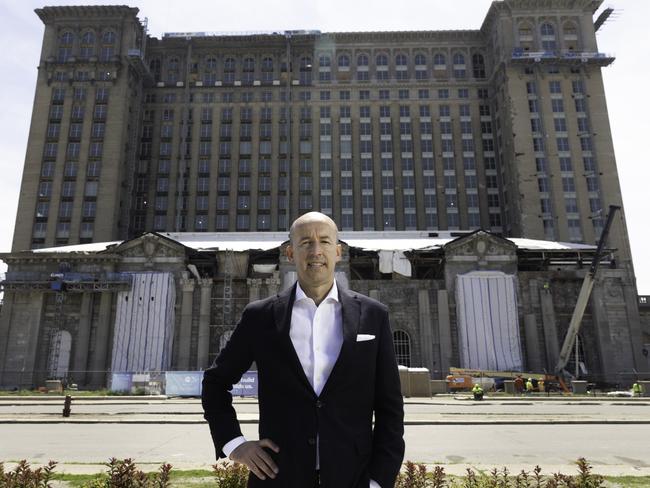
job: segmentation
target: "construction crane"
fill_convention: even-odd
[[[569,360],[572,349],[574,345],[581,326],[583,316],[591,294],[595,281],[596,274],[601,260],[614,215],[622,207],[614,205],[609,205],[609,213],[598,243],[596,252],[592,260],[589,270],[585,276],[573,313],[557,362],[554,369],[554,373],[560,378],[564,376],[565,368]]]

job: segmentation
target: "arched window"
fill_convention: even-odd
[[[301,57],[300,62],[300,69],[303,70],[311,70],[312,66],[312,62],[311,57],[305,56],[307,57]]]
[[[161,79],[161,62],[159,58],[155,58],[151,60],[150,65],[150,70],[152,73],[156,82],[160,81]]]
[[[262,61],[262,66],[261,64],[262,71],[273,71],[273,59],[270,57],[264,57]]]
[[[376,65],[379,66],[388,66],[388,57],[384,54],[378,54],[376,58]]]
[[[59,39],[58,56],[58,62],[63,63],[67,61],[72,55],[73,44],[74,40],[74,36],[72,32],[67,31],[62,33]]]
[[[326,55],[321,55],[319,58],[319,66],[322,67],[330,67],[331,65],[331,60],[330,56]]]
[[[224,70],[227,71],[231,72],[235,70],[235,59],[231,57],[229,57],[225,59],[224,64]]]
[[[414,59],[415,63],[415,75],[417,80],[424,80],[428,78],[427,64],[427,60],[425,55],[421,53],[417,53]]]
[[[404,54],[401,53],[396,55],[395,59],[396,71],[395,75],[397,80],[404,80],[408,79],[408,57]]]
[[[269,57],[263,57],[261,67],[262,72],[261,76],[262,80],[261,80],[263,84],[268,84],[272,83],[273,79],[274,63],[273,58]]]
[[[208,57],[205,61],[205,68],[209,70],[215,70],[217,67],[217,62],[216,58],[212,57]]]
[[[301,85],[306,85],[311,84],[312,78],[312,60],[310,56],[305,56],[300,58],[300,71],[299,76]]]
[[[477,79],[482,79],[486,77],[485,66],[484,58],[482,54],[477,53],[472,56],[473,77]]]
[[[252,57],[248,57],[243,59],[243,71],[247,72],[254,71],[255,69],[255,61]]]
[[[440,53],[436,53],[434,56],[433,65],[434,63],[434,69],[446,69],[446,59],[444,54]]]
[[[357,66],[368,66],[369,64],[369,59],[367,55],[363,54],[362,54],[357,57]]]
[[[85,60],[89,59],[90,57],[94,56],[95,40],[95,35],[93,31],[88,31],[83,34],[81,38],[80,51],[80,59]]]
[[[72,46],[72,45],[74,41],[74,34],[69,31],[65,31],[61,36],[60,41],[60,45],[63,46]]]
[[[177,57],[173,57],[169,59],[169,66],[168,64],[169,69],[176,70],[178,70],[179,66],[179,60]]]
[[[116,36],[115,32],[111,31],[105,31],[102,37],[102,44],[114,44],[116,40]]]
[[[349,68],[350,64],[350,58],[348,55],[344,54],[338,57],[338,67],[341,68]]]
[[[453,71],[454,77],[458,79],[462,79],[466,77],[466,73],[465,58],[462,53],[455,53],[453,56]]]
[[[115,48],[116,36],[115,32],[111,31],[105,31],[102,36],[102,44],[100,50],[100,61],[107,62],[111,60],[115,53]]]
[[[549,23],[543,23],[540,28],[542,49],[545,51],[554,51],[556,48],[556,40],[555,29],[553,25]]]
[[[411,365],[411,351],[410,338],[407,332],[402,330],[395,330],[393,333],[393,341],[396,358],[398,364],[403,366],[410,367]]]

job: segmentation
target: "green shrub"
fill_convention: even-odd
[[[108,472],[83,485],[84,488],[170,488],[170,472],[172,467],[169,463],[161,465],[157,473],[145,473],[137,468],[133,460],[129,458],[122,460],[111,458],[107,464]]]
[[[592,467],[584,458],[580,458],[576,463],[578,467],[578,475],[574,476],[557,473],[550,476],[542,476],[540,467],[536,466],[532,473],[522,471],[516,475],[512,475],[505,467],[501,470],[494,469],[488,473],[477,473],[471,469],[467,469],[466,475],[462,478],[454,479],[447,476],[442,467],[436,466],[432,472],[427,471],[426,466],[422,464],[407,462],[404,471],[400,473],[394,488],[601,488],[605,486],[603,477],[592,473]]]
[[[41,468],[33,469],[26,460],[21,460],[13,471],[5,472],[4,468],[4,463],[0,462],[0,488],[49,488],[52,486],[48,483],[52,480],[52,473],[57,463],[51,460],[46,466]]]
[[[217,483],[216,486],[219,488],[246,488],[249,472],[248,468],[244,464],[235,463],[231,464],[226,462],[221,464],[213,464],[213,470],[214,476]]]

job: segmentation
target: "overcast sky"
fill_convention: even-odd
[[[487,0],[403,0],[398,2],[383,0],[295,0],[195,1],[148,0],[128,2],[140,9],[140,19],[148,18],[149,33],[158,38],[165,32],[315,29],[323,31],[405,30],[479,29],[491,2]],[[650,255],[647,251],[650,228],[648,213],[650,206],[650,151],[647,146],[650,135],[650,105],[647,87],[650,79],[650,64],[647,60],[650,37],[647,22],[650,17],[650,2],[645,0],[613,0],[603,5],[615,7],[617,14],[598,33],[599,51],[615,54],[617,59],[613,65],[604,69],[605,85],[618,168],[639,293],[650,295]],[[92,0],[43,2],[0,0],[0,65],[4,74],[0,78],[0,168],[2,172],[0,179],[0,253],[10,250],[34,93],[36,68],[39,63],[43,26],[32,10],[47,5],[93,5],[110,3]]]

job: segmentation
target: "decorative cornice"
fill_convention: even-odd
[[[138,8],[124,5],[120,6],[68,6],[46,7],[35,9],[35,12],[44,24],[60,20],[73,20],[93,18],[107,19],[108,18],[117,18],[121,19],[131,17],[137,20]]]

